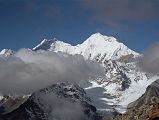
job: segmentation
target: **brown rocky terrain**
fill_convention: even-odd
[[[159,80],[156,80],[156,81],[152,83],[152,84],[148,86],[145,93],[138,99],[134,102],[129,104],[127,110],[127,112],[123,114],[121,114],[113,118],[105,118],[102,120],[159,120]]]

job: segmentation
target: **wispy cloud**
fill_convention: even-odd
[[[89,119],[84,113],[84,109],[80,103],[72,102],[68,101],[64,98],[57,97],[56,95],[52,94],[47,94],[49,95],[45,95],[45,97],[41,96],[41,102],[45,105],[41,106],[44,107],[44,110],[48,109],[50,110],[48,120],[54,120],[52,119],[63,120],[89,120]],[[46,108],[47,107],[49,108]]]
[[[159,18],[159,13],[158,15],[159,7],[159,1],[157,0],[83,0],[83,2],[82,2],[86,10],[87,10],[91,11],[94,19],[98,20],[107,24],[111,26],[112,27],[119,27],[125,24],[125,22],[138,22],[154,20],[158,20]]]
[[[26,1],[26,5],[25,8],[26,6],[26,11],[29,13],[33,14],[36,13],[36,14],[39,13],[42,15],[46,16],[44,17],[57,18],[61,16],[61,7],[58,5],[51,2],[44,2],[32,1],[28,1],[27,3]]]
[[[156,43],[152,45],[144,51],[143,56],[140,60],[139,64],[142,69],[147,72],[155,74],[159,73],[159,43]]]

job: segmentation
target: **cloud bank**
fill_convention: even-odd
[[[78,55],[74,56],[62,53],[57,53],[45,51],[41,51],[35,52],[27,49],[23,49],[21,50],[20,50],[14,55],[7,58],[1,56],[0,59],[0,90],[2,94],[29,94],[37,90],[48,86],[55,83],[60,82],[66,81],[75,82],[81,80],[87,80],[91,78],[89,77],[96,77],[102,75],[104,75],[104,70],[99,64],[92,61],[85,60],[82,56]]]
[[[140,60],[139,63],[139,65],[142,69],[143,70],[150,73],[157,74],[159,73],[159,43],[156,43],[152,45],[144,51],[143,56]]]

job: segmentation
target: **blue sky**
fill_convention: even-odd
[[[101,0],[0,0],[0,49],[9,48],[15,50],[22,48],[32,48],[45,38],[49,39],[55,37],[60,40],[67,42],[74,45],[81,43],[86,39],[92,34],[98,32],[106,35],[115,37],[125,44],[130,48],[136,51],[141,52],[151,44],[159,41],[159,13],[158,15],[159,7],[159,0]]]

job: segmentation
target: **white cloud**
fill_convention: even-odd
[[[81,80],[88,80],[90,76],[91,77],[96,77],[100,75],[104,75],[104,71],[102,67],[97,63],[92,61],[85,60],[82,56],[78,55],[74,56],[62,53],[57,53],[45,51],[40,51],[36,52],[26,49],[21,49],[14,55],[7,58],[0,57],[0,90],[2,94],[29,94],[37,90],[48,86],[55,83],[62,81],[68,81],[75,82]]]

